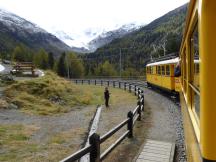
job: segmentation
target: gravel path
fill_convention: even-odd
[[[39,130],[33,135],[31,139],[32,141],[41,142],[47,142],[50,136],[51,135],[71,129],[82,128],[87,131],[85,131],[86,134],[89,126],[89,123],[91,120],[95,112],[96,108],[95,106],[88,106],[90,107],[81,108],[83,107],[78,107],[74,110],[64,114],[51,116],[41,116],[29,115],[18,110],[11,109],[11,110],[0,109],[0,123],[3,124],[14,124],[29,125],[33,125],[39,128]],[[82,143],[83,141],[78,142],[77,140],[78,143]]]
[[[151,121],[151,127],[149,128],[147,138],[154,140],[164,141],[171,142],[175,142],[175,129],[173,124],[173,120],[169,112],[169,111],[168,107],[174,103],[171,102],[165,97],[159,94],[154,91],[147,89],[144,90],[145,100],[151,109],[150,112],[151,110],[152,117],[150,123]],[[176,107],[175,107],[176,109],[178,108]]]
[[[187,161],[185,152],[184,141],[184,137],[182,121],[181,112],[180,107],[178,101],[176,104],[176,100],[172,100],[171,97],[163,92],[157,92],[153,90],[147,88],[146,87],[144,91],[145,93],[145,99],[151,108],[152,116],[152,121],[151,123],[153,124],[149,130],[147,136],[148,138],[158,140],[175,142],[176,146],[176,150],[174,160],[176,162],[185,162]],[[161,95],[164,94],[165,96]]]

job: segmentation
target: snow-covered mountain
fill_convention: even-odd
[[[55,53],[53,54],[58,54],[64,51],[71,51],[71,48],[55,36],[49,33],[35,24],[28,21],[10,12],[0,9],[0,50],[7,51],[12,51],[15,47],[15,46],[19,44],[23,44],[31,49],[36,51],[37,50],[41,48],[43,48],[48,51]]]
[[[43,48],[48,51],[55,53],[60,53],[63,51],[73,51],[81,53],[85,53],[94,52],[98,48],[108,43],[117,38],[120,38],[127,34],[136,30],[140,28],[140,24],[133,23],[124,25],[117,25],[112,28],[108,28],[94,27],[85,29],[83,32],[72,31],[52,30],[48,32],[37,25],[22,18],[10,12],[0,9],[0,50],[8,51],[12,51],[16,45],[20,44],[20,43],[25,45],[31,49],[36,50]]]
[[[128,34],[139,29],[142,26],[139,26],[133,23],[129,24],[127,24],[122,26],[119,28],[118,29],[106,32],[104,32],[88,43],[88,49],[92,52],[93,52],[98,48],[104,45],[109,43],[113,40],[119,38],[121,38],[127,34]]]
[[[129,23],[131,24],[126,24],[119,27],[118,25],[115,29],[110,30],[112,29],[94,28],[90,28],[86,29],[83,33],[76,34],[78,33],[70,33],[70,34],[60,31],[53,31],[52,33],[57,36],[57,37],[63,41],[68,45],[72,47],[72,50],[81,53],[86,53],[93,52],[98,48],[104,45],[109,43],[113,40],[117,38],[120,38],[127,34],[132,32],[142,27],[142,25],[134,23]]]
[[[0,21],[5,25],[8,27],[13,31],[20,30],[24,30],[28,32],[32,32],[37,33],[42,32],[40,33],[45,33],[47,32],[43,29],[39,27],[35,24],[31,23],[28,21],[14,14],[2,9],[0,9]]]

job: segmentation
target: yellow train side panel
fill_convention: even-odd
[[[174,80],[175,86],[175,90],[176,92],[180,92],[181,90],[181,88],[180,77],[176,77],[174,78],[175,82]]]
[[[162,79],[162,87],[163,87],[170,90],[174,90],[174,85],[173,87],[174,83],[173,85],[174,79],[175,78],[168,76],[163,76],[161,77]]]
[[[199,16],[199,35],[200,45],[199,47],[201,56],[200,83],[200,90],[201,94],[200,97],[201,101],[200,118],[200,123],[201,139],[200,139],[202,154],[205,159],[212,160],[216,161],[216,125],[215,127],[216,119],[216,101],[215,103],[216,83],[215,64],[216,56],[215,52],[216,38],[216,12],[215,14],[216,8],[216,0],[200,0]]]
[[[195,134],[193,125],[189,114],[185,99],[182,92],[180,92],[180,96],[181,106],[182,117],[184,128],[185,145],[186,149],[187,159],[188,162],[202,162],[202,158],[200,150],[198,140],[197,142],[196,134]]]
[[[166,89],[171,90],[171,91],[176,89],[175,84],[175,78],[173,77],[168,76],[164,76],[153,74],[147,74],[147,82],[158,86]],[[180,89],[180,84],[178,84],[179,87],[178,88]]]
[[[159,75],[154,75],[153,80],[153,84],[158,85],[156,86],[161,86],[161,78],[163,78]]]

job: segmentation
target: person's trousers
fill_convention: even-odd
[[[108,107],[109,105],[109,99],[107,99],[109,98],[105,99],[105,106]]]

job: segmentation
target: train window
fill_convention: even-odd
[[[196,26],[194,33],[193,34],[192,40],[191,40],[193,44],[192,45],[193,50],[192,48],[194,59],[194,69],[193,82],[194,86],[198,89],[199,89],[199,73],[200,63],[199,65],[200,61],[199,54],[198,37],[198,31]]]
[[[198,29],[196,25],[195,29],[192,34],[191,41],[191,52],[194,59],[193,58],[192,64],[193,72],[192,81],[193,79],[192,86],[195,88],[192,88],[193,102],[193,106],[195,109],[195,111],[199,118],[200,112],[200,99],[199,92],[200,88],[199,88],[200,83],[199,79],[200,75],[200,61],[199,52],[199,48],[198,39],[199,41],[198,34]]]
[[[161,67],[159,66],[157,66],[157,71],[158,69],[157,74],[159,74],[160,76],[161,72]]]
[[[165,66],[161,66],[161,74],[164,75],[165,75]]]
[[[187,93],[187,71],[186,56],[186,49],[184,49],[183,57],[183,61],[182,59],[183,63],[182,61],[183,69],[182,67],[183,71],[182,69],[183,73],[183,85],[184,93]]]
[[[170,69],[169,65],[166,65],[166,75],[169,76],[170,76]]]
[[[194,93],[194,103],[195,111],[198,116],[199,118],[200,116],[200,96],[198,94]]]

